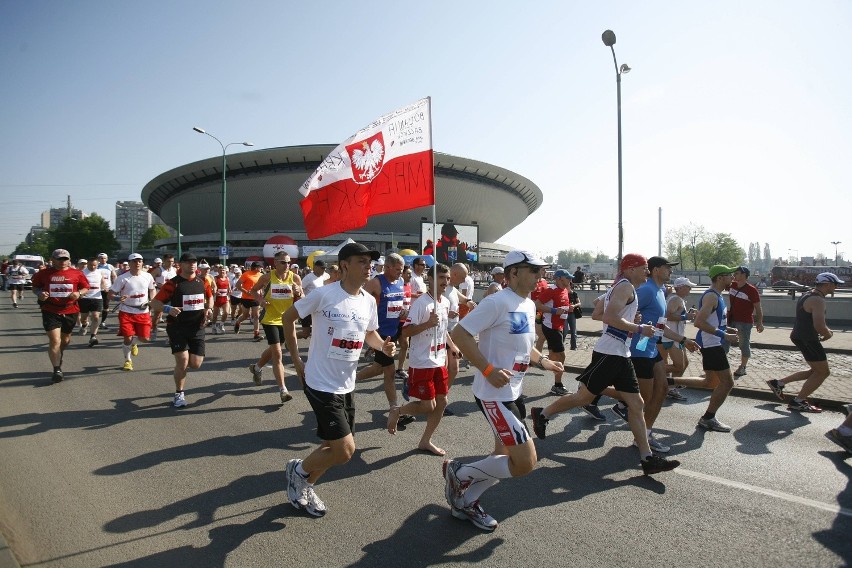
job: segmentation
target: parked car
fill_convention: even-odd
[[[806,291],[810,289],[810,287],[791,280],[778,280],[773,282],[771,286],[774,291]]]

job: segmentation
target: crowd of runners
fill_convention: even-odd
[[[62,248],[53,251],[49,267],[34,274],[31,286],[41,308],[54,384],[63,381],[62,359],[76,329],[95,348],[108,316],[117,310],[117,333],[122,339],[122,370],[131,372],[141,342],[157,341],[157,329],[162,319],[174,359],[174,407],[186,406],[185,386],[188,370],[201,367],[205,354],[205,333],[223,334],[231,322],[233,334],[251,329],[252,339],[267,345],[246,375],[261,385],[265,368],[271,366],[283,405],[294,398],[285,385],[285,349],[316,419],[320,445],[302,459],[291,459],[286,466],[286,489],[291,505],[319,517],[327,511],[314,486],[328,469],[347,463],[354,455],[355,380],[381,375],[387,400],[387,430],[391,435],[416,416],[425,417],[425,426],[416,448],[432,456],[447,457],[434,436],[447,410],[448,394],[463,362],[473,369],[472,396],[491,429],[495,447],[489,455],[469,463],[445,458],[442,468],[446,500],[453,515],[489,532],[499,525],[479,504],[483,493],[502,479],[524,476],[534,469],[538,455],[525,421],[529,416],[534,436],[544,440],[551,418],[571,408],[583,408],[593,419],[606,420],[598,405],[603,395],[614,399],[613,411],[630,425],[643,474],[650,475],[672,470],[681,464],[665,456],[671,449],[654,437],[653,429],[666,397],[680,398],[677,385],[711,388],[709,403],[697,426],[718,433],[732,430],[716,417],[737,377],[747,374],[751,330],[763,331],[760,296],[749,282],[747,267],[711,266],[711,285],[692,310],[683,301],[695,284],[682,277],[669,284],[675,264],[659,256],[624,255],[614,284],[595,301],[592,317],[602,321],[602,333],[595,344],[590,365],[577,377],[578,390],[571,394],[563,384],[566,332],[570,349],[576,349],[576,318],[583,310],[567,270],[555,270],[552,284],[544,279],[547,263],[529,251],[513,250],[491,272],[492,280],[479,304],[474,299],[474,283],[466,264],[427,266],[427,257],[415,257],[410,267],[397,253],[383,256],[357,242],[341,248],[337,264],[328,266],[320,260],[301,271],[285,251],[277,252],[269,269],[258,261],[246,267],[211,265],[186,252],[177,261],[169,254],[146,267],[142,256],[133,252],[117,270],[104,254],[71,266],[71,254]],[[798,300],[792,338],[810,368],[767,383],[782,401],[789,383],[804,382],[799,392],[788,400],[792,412],[822,412],[806,399],[830,374],[822,342],[833,336],[825,321],[825,296],[843,282],[829,272],[818,275],[815,286]],[[554,374],[554,403],[526,411],[522,379],[531,364]],[[852,415],[826,436],[852,453]],[[704,375],[687,378],[687,351],[701,351]],[[740,364],[732,373],[727,354],[731,343],[741,346]],[[300,354],[298,339],[310,340],[306,362]]]

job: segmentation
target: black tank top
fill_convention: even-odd
[[[815,329],[813,322],[813,314],[807,312],[803,309],[803,305],[806,300],[816,294],[813,290],[803,294],[797,303],[796,308],[795,320],[792,332],[790,337],[800,340],[809,341],[818,341],[819,337]]]

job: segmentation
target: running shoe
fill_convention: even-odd
[[[714,417],[707,419],[701,417],[697,425],[710,431],[725,432],[731,432],[731,427],[719,421]]]
[[[741,377],[747,374],[747,372],[745,368],[741,366],[734,371],[733,376],[737,378]]]
[[[150,340],[154,342],[158,341],[158,331],[156,326],[153,326],[150,335]]]
[[[139,349],[137,344],[133,344],[131,347],[131,355],[134,356],[138,356],[139,352]]]
[[[63,373],[61,369],[56,369],[53,373],[51,379],[53,383],[57,383],[63,381],[64,377]]]
[[[174,400],[173,404],[175,408],[185,407],[187,404],[184,393],[180,392],[174,395]]]
[[[13,308],[18,308],[18,306],[17,302],[13,302]]]
[[[674,388],[670,388],[667,393],[667,397],[671,398],[675,400],[686,400],[687,398],[680,391],[680,389]]]
[[[477,500],[470,504],[462,508],[452,507],[451,512],[454,517],[460,519],[467,519],[477,527],[485,531],[492,531],[497,528],[498,522],[484,511]]]
[[[403,380],[403,381],[407,380],[409,376],[407,372],[401,369],[399,369],[395,371],[395,375],[394,375],[397,380]]]
[[[784,385],[779,381],[774,379],[772,380],[766,381],[766,383],[770,389],[781,401],[785,401],[783,393]]]
[[[536,437],[542,440],[546,438],[546,428],[549,421],[543,414],[543,408],[539,407],[532,407],[530,413],[533,424],[533,429]]]
[[[403,380],[402,389],[402,395],[405,401],[410,401],[410,388],[409,379],[406,372],[406,376]]]
[[[88,327],[85,325],[81,325],[79,334],[82,336],[86,334],[87,332]]]
[[[101,324],[100,322],[99,329],[102,330],[108,330],[110,329],[108,325],[102,322]]]
[[[669,460],[658,455],[653,455],[641,461],[642,470],[645,475],[651,475],[672,470],[679,466],[680,462],[676,460]]]
[[[617,404],[612,407],[612,411],[621,418],[625,421],[628,421],[628,408],[617,403]]]
[[[125,361],[123,365],[122,370],[127,371],[131,371],[133,370],[133,366],[132,361],[128,360],[126,361]]]
[[[307,505],[303,508],[310,514],[317,517],[321,517],[325,515],[327,510],[324,503],[316,494],[312,485],[308,485],[306,490],[307,496]]]
[[[464,465],[461,462],[450,459],[445,459],[442,465],[442,473],[445,480],[445,498],[448,504],[452,508],[457,508],[456,505],[463,505],[463,497],[465,488],[462,487],[462,484],[457,475],[458,469]]]
[[[96,336],[91,336],[88,343],[88,347],[93,347],[99,344],[99,341]]]
[[[281,390],[280,393],[280,399],[282,403],[283,404],[293,399],[292,395],[286,390]]]
[[[844,435],[840,433],[838,429],[833,429],[825,433],[825,435],[827,438],[838,445],[844,449],[849,453],[852,454],[852,435]]]
[[[255,385],[262,385],[262,368],[258,368],[256,364],[252,363],[248,368],[252,375]]]
[[[793,400],[788,404],[788,410],[794,411],[814,413],[821,413],[822,409],[812,404],[806,400],[799,401]]]
[[[554,395],[561,396],[565,396],[571,393],[561,384],[554,384],[552,388],[551,388],[549,392]]]
[[[307,506],[307,495],[304,491],[304,488],[307,484],[307,480],[296,471],[297,466],[303,461],[299,459],[292,459],[288,461],[285,471],[285,475],[287,479],[287,487],[288,499],[295,508],[300,509]]]
[[[234,327],[234,332],[235,334],[239,334],[240,332],[240,324],[235,324]]]
[[[652,432],[648,437],[648,442],[650,447],[652,451],[660,453],[670,453],[671,448],[663,443],[656,439]]]
[[[606,419],[602,412],[600,410],[598,406],[594,404],[588,404],[590,405],[582,406],[583,410],[587,412],[590,416],[596,420],[605,421]]]
[[[259,342],[263,340],[264,338],[265,337],[259,334],[255,334],[253,338],[254,343],[255,342]]]

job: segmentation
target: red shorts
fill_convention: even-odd
[[[227,296],[216,296],[214,300],[214,307],[219,307],[224,306],[229,304],[229,297]]]
[[[150,335],[152,325],[150,313],[135,314],[119,311],[119,327],[117,335],[123,337],[127,337],[136,336],[144,339],[148,339]]]
[[[436,395],[447,395],[449,387],[448,375],[446,367],[438,367],[434,368],[409,368],[409,395],[421,400],[431,400],[435,399]]]

